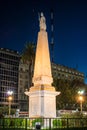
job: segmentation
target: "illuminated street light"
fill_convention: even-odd
[[[7,93],[8,95],[12,95],[13,93],[13,91],[8,91]]]
[[[8,96],[9,106],[9,115],[10,117],[11,109],[11,104],[13,91],[9,91],[7,92]]]
[[[82,107],[83,97],[81,96],[79,96],[80,106],[81,114],[82,112]]]
[[[83,95],[84,94],[84,90],[82,90],[78,91],[79,96],[80,95]]]
[[[81,113],[82,113],[82,109],[83,97],[82,95],[84,94],[84,90],[79,90],[81,91],[78,91],[79,96],[80,106]]]

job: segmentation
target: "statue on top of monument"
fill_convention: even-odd
[[[40,21],[39,26],[40,26],[40,30],[46,30],[46,20],[43,13],[41,12],[39,19],[39,23]]]

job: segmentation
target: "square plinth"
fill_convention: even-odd
[[[59,95],[59,92],[46,91],[42,90],[44,91],[40,91],[30,92],[28,93],[29,99],[29,117],[46,117],[44,118],[48,117],[51,118],[49,117],[53,118],[51,117],[56,117],[56,96]]]

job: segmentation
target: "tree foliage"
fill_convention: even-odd
[[[24,49],[22,53],[22,58],[23,62],[30,64],[33,64],[35,56],[35,45],[33,43],[29,43],[27,42]]]
[[[0,116],[7,115],[8,115],[9,111],[9,107],[7,106],[3,106],[5,107],[0,107]],[[15,109],[11,108],[11,115],[14,115],[16,111]]]
[[[77,99],[78,95],[79,97],[78,92],[80,90],[84,90],[84,92],[85,92],[83,96],[84,100],[84,105],[83,103],[84,107],[85,108],[86,108],[87,100],[86,102],[87,98],[85,93],[87,93],[87,85],[86,85],[82,82],[81,82],[78,80],[74,80],[72,81],[60,79],[55,78],[54,81],[53,85],[55,86],[56,90],[56,91],[60,91],[61,93],[61,94],[57,96],[57,101],[56,99],[57,105],[57,109],[74,109],[79,108],[79,101]]]
[[[32,78],[34,65],[35,57],[35,45],[34,44],[30,42],[30,43],[27,42],[21,56],[22,56],[22,60],[24,64],[25,63],[28,64],[29,68],[29,78],[28,76],[29,82],[28,86],[29,88],[32,84]]]

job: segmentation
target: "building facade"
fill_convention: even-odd
[[[70,81],[74,80],[78,80],[82,82],[84,82],[84,77],[85,79],[84,73],[80,72],[77,70],[73,68],[70,68],[66,66],[58,64],[52,63],[52,72],[53,78],[56,78],[66,80],[72,80]]]
[[[29,89],[28,85],[29,87],[29,65],[28,64],[24,64],[21,60],[20,62],[19,69],[19,78],[18,85],[19,83],[18,90],[18,94],[19,106],[19,110],[22,111],[28,111],[28,106],[29,108],[28,104],[29,100],[28,101],[28,96],[26,96],[24,92]]]
[[[2,48],[0,48],[0,107],[7,106],[9,105],[8,96],[8,91],[12,91],[13,92],[11,104],[11,108],[15,108],[15,110],[18,106],[18,77],[19,67],[19,63],[20,57],[18,52],[16,51],[11,50]]]

